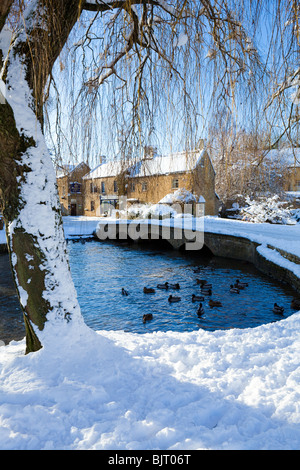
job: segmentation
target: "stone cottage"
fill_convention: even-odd
[[[84,214],[88,216],[97,216],[105,213],[107,207],[119,208],[120,196],[126,196],[128,202],[148,203],[156,204],[168,194],[176,191],[180,188],[184,188],[195,195],[205,199],[205,214],[214,215],[218,213],[219,201],[215,191],[215,172],[207,150],[203,149],[160,156],[149,155],[139,161],[109,161],[98,166],[83,177],[85,195]]]

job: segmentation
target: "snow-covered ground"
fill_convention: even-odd
[[[133,450],[148,449],[177,450],[206,449],[300,449],[300,311],[283,320],[251,329],[234,329],[226,331],[179,333],[174,332],[143,334],[106,331],[93,332],[81,321],[64,325],[48,325],[43,350],[24,356],[25,342],[14,342],[0,348],[0,449],[111,449]],[[299,255],[300,227],[296,226],[259,225],[207,217],[205,222],[207,229],[217,232],[244,235],[261,243],[264,249],[268,243]],[[97,220],[86,221],[81,218],[80,232],[89,235],[94,230]],[[66,236],[75,235],[76,219],[69,218],[63,222]]]

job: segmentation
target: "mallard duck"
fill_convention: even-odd
[[[240,289],[231,285],[230,287],[230,291],[231,293],[235,293],[239,294],[240,293]]]
[[[200,304],[197,311],[197,315],[200,316],[204,314],[204,309],[202,305],[202,303],[200,303]]]
[[[222,305],[223,304],[219,301],[217,301],[209,300],[209,306],[212,307],[221,307]]]
[[[181,297],[178,297],[170,295],[168,299],[169,302],[177,302],[181,300]]]
[[[210,289],[204,289],[206,290],[201,289],[201,294],[206,295],[212,295],[212,290]]]
[[[291,308],[296,310],[300,310],[300,299],[298,299],[294,298],[291,302]]]
[[[144,287],[143,290],[143,292],[147,294],[150,293],[155,293],[155,289],[146,287]]]
[[[278,305],[276,304],[278,303],[274,303],[273,312],[277,314],[283,314],[284,312],[284,308]]]
[[[159,289],[168,289],[169,287],[169,286],[168,282],[163,283],[165,284],[158,284],[157,287]]]
[[[122,295],[128,296],[128,291],[126,291],[123,287],[121,291]]]
[[[196,279],[196,283],[202,285],[206,284],[208,282],[206,280],[200,279]]]
[[[167,285],[169,286],[169,288],[177,290],[181,289],[180,288],[180,287],[179,283],[175,283],[177,284],[171,284]]]
[[[212,284],[210,283],[205,282],[207,283],[203,284],[200,284],[200,288],[203,289],[210,289],[212,288]]]
[[[194,294],[192,296],[192,302],[200,301],[204,301],[204,297],[202,296],[198,296]]]
[[[143,317],[143,323],[146,323],[144,322],[149,321],[153,319],[153,315],[150,313],[146,314],[144,314]]]
[[[237,287],[242,288],[240,289],[247,287],[248,287],[248,283],[244,282],[240,282],[237,278],[235,285]]]
[[[243,286],[237,283],[236,283],[232,286],[235,288],[241,290],[245,289],[245,286]]]

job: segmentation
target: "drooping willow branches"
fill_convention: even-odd
[[[216,115],[227,113],[233,126],[232,130],[241,129],[265,134],[271,146],[284,137],[294,144],[299,143],[299,59],[300,39],[299,6],[297,0],[175,0],[171,1],[137,0],[117,1],[83,0],[78,2],[81,13],[49,80],[47,112],[51,145],[61,159],[75,158],[96,164],[99,154],[116,155],[139,154],[144,145],[155,145],[164,151],[194,148],[199,140],[205,137]]]

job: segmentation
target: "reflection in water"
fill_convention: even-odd
[[[169,246],[146,243],[142,245],[125,243],[90,241],[85,243],[69,242],[70,265],[82,312],[86,323],[93,329],[121,330],[139,333],[170,330],[180,332],[197,330],[201,328],[208,330],[254,327],[266,323],[273,322],[290,315],[294,312],[290,307],[291,300],[295,295],[295,291],[261,274],[251,264],[211,256],[209,253],[181,252],[170,249]],[[21,340],[25,334],[22,316],[13,283],[7,255],[0,255],[0,339],[6,343],[12,340]],[[195,279],[205,279],[212,284],[212,295],[206,297],[203,303],[204,313],[201,317],[196,316],[199,302],[192,302],[192,294],[200,295],[200,288]],[[248,287],[236,294],[230,294],[230,285],[237,279],[249,283]],[[171,283],[180,283],[180,291],[157,290],[156,285],[167,281]],[[285,306],[284,316],[273,314],[273,302]],[[210,298],[221,301],[223,307],[211,308],[208,304]],[[181,301],[177,303],[168,303],[170,293],[181,296]],[[145,313],[153,313],[153,319],[145,324],[142,319]],[[155,294],[143,294],[143,286],[155,288]],[[129,296],[122,296],[121,292],[122,287],[129,291]],[[193,272],[199,267],[199,272]]]

